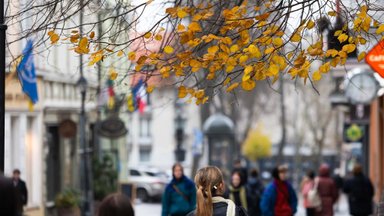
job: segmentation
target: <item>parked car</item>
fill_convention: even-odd
[[[152,200],[160,200],[166,186],[168,182],[167,175],[163,172],[147,169],[129,169],[129,174],[128,181],[136,185],[136,194],[137,198],[144,202]]]

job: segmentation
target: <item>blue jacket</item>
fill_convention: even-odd
[[[194,183],[186,177],[184,176],[178,181],[173,179],[167,186],[163,195],[162,200],[162,216],[177,215],[185,215],[187,214],[196,208],[196,189]],[[180,194],[175,190],[173,185],[175,185],[178,189],[184,196]]]
[[[277,196],[277,190],[276,186],[274,182],[271,182],[264,191],[260,204],[261,211],[263,216],[274,216],[274,212],[275,204]],[[298,200],[295,192],[292,186],[287,182],[284,183],[288,186],[289,195],[289,199],[290,205],[292,211],[294,215],[297,211]]]

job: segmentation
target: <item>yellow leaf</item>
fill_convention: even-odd
[[[255,45],[251,44],[250,46],[249,44],[248,51],[251,53],[252,57],[259,58],[262,56],[260,51],[259,50]]]
[[[129,60],[134,61],[136,58],[136,53],[134,52],[129,52],[128,57]]]
[[[172,47],[168,45],[169,46],[165,46],[164,48],[164,52],[168,54],[172,54],[174,51],[173,47]]]
[[[177,12],[177,16],[181,19],[186,18],[184,17],[188,16],[188,14],[185,10],[181,9],[180,8]]]
[[[376,31],[376,34],[380,34],[384,32],[384,24],[381,24]]]
[[[358,38],[360,44],[365,45],[367,41],[365,38],[361,37]]]
[[[315,23],[311,20],[310,19],[307,23],[306,28],[308,29],[312,29],[315,25]]]
[[[190,62],[190,66],[193,67],[201,67],[201,62],[195,59],[192,59]]]
[[[327,57],[331,56],[334,57],[338,54],[338,51],[334,49],[329,49],[328,51],[327,49],[326,56]]]
[[[197,14],[193,16],[192,21],[199,21],[204,17],[200,14]]]
[[[143,55],[142,57],[141,55],[137,61],[137,64],[141,65],[145,63],[145,61],[149,58],[147,56]]]
[[[56,42],[59,41],[60,37],[59,38],[58,34],[54,33],[52,33],[50,37],[51,43],[52,44],[58,43]]]
[[[240,83],[236,82],[234,83],[227,88],[226,91],[226,92],[230,92],[239,86],[239,84]]]
[[[192,22],[188,27],[188,29],[192,32],[201,32],[202,30],[200,24],[196,22]]]
[[[299,34],[295,33],[291,38],[291,40],[289,41],[294,42],[300,42],[301,40],[301,36]]]
[[[256,86],[256,82],[254,80],[250,79],[246,80],[248,81],[243,81],[241,84],[242,88],[247,91],[249,91],[253,90]]]
[[[338,37],[339,42],[341,43],[345,42],[348,38],[348,35],[347,35],[343,33],[344,34],[340,34]]]
[[[55,32],[52,30],[47,33],[48,36],[52,36]]]
[[[283,40],[280,38],[274,38],[273,40],[273,44],[278,47],[282,46],[283,44]]]
[[[155,36],[155,40],[160,41],[162,40],[162,35],[158,34]]]
[[[366,54],[366,52],[365,51],[361,52],[358,56],[358,58],[357,58],[359,62],[365,58]]]
[[[109,79],[111,80],[115,80],[117,78],[118,74],[115,70],[114,68],[110,68],[109,73]]]
[[[233,44],[230,48],[230,51],[233,53],[237,52],[239,49],[238,45],[236,43],[234,46]]]
[[[92,39],[94,38],[95,34],[95,32],[93,31],[91,32],[89,37]]]
[[[124,53],[121,49],[117,54],[118,57],[120,57],[124,55]]]
[[[247,65],[244,69],[244,74],[250,74],[253,70],[253,66],[251,65]]]
[[[330,63],[328,62],[324,64],[319,67],[319,72],[321,73],[325,73],[329,72],[330,68]]]
[[[270,75],[274,76],[278,74],[279,72],[279,67],[276,65],[275,64],[271,64],[268,70],[268,71],[270,74]]]
[[[319,81],[322,77],[321,73],[319,71],[315,71],[313,74],[312,79],[315,81]]]
[[[339,51],[338,55],[342,58],[347,58],[347,53],[343,51]]]
[[[152,86],[148,86],[146,89],[147,93],[152,93],[154,89],[154,86],[150,85]]]
[[[178,98],[185,98],[188,94],[186,87],[182,86],[180,86],[178,90]]]
[[[342,49],[342,51],[349,53],[353,52],[356,48],[356,45],[352,44],[346,44],[348,45],[344,45]]]
[[[334,36],[338,36],[344,32],[341,30],[337,30],[336,32],[335,30]]]
[[[207,49],[208,53],[215,54],[219,49],[219,47],[217,46],[212,46]]]
[[[241,64],[247,61],[248,60],[248,56],[246,55],[242,55],[241,57],[240,55],[239,62]]]
[[[152,33],[151,32],[147,32],[144,36],[144,38],[149,39],[152,35]]]
[[[180,23],[177,27],[177,31],[180,32],[186,31],[185,30],[185,26],[181,24]]]
[[[250,74],[244,74],[242,78],[243,83],[244,82],[247,81],[251,78]]]
[[[231,65],[227,65],[226,68],[226,72],[228,73],[232,71],[235,67],[236,66]]]
[[[231,78],[229,77],[227,77],[223,84],[224,86],[228,85],[228,84],[231,80]]]
[[[265,54],[267,55],[271,53],[275,50],[274,47],[270,47],[265,50]]]
[[[331,11],[327,13],[329,14],[327,15],[332,16],[337,16],[337,12],[335,11]]]

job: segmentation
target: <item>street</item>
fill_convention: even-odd
[[[161,214],[161,203],[142,203],[138,201],[137,201],[135,205],[135,215],[142,216],[160,216]],[[335,216],[348,216],[348,207],[347,200],[345,196],[346,195],[342,195],[339,200],[339,204],[335,206],[336,212],[335,211]],[[302,206],[302,201],[300,198],[300,202],[298,212],[295,216],[305,216],[305,210]]]

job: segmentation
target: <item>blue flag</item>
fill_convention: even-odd
[[[33,44],[32,40],[28,40],[26,46],[23,51],[23,58],[17,68],[18,76],[24,93],[28,95],[34,105],[38,100],[37,81],[36,77],[35,68],[33,60],[33,54],[32,52],[33,48]]]

